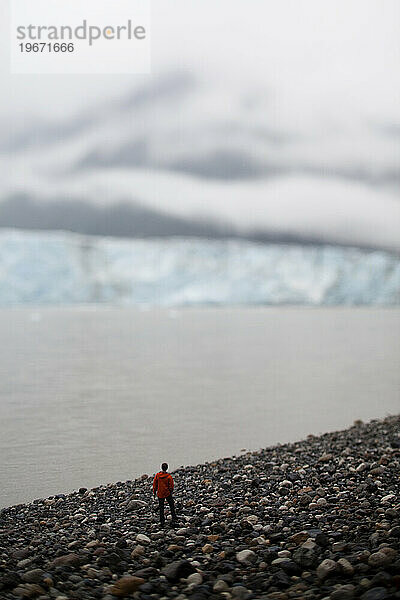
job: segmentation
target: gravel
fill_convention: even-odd
[[[152,476],[144,475],[136,480],[105,485],[89,490],[83,487],[77,491],[3,509],[0,513],[0,599],[7,600],[34,598],[40,600],[112,600],[116,598],[199,600],[210,598],[217,600],[288,600],[292,599],[371,600],[400,599],[400,415],[364,424],[359,420],[349,429],[278,446],[194,466],[182,467],[174,472],[176,505],[179,518],[179,526],[160,528],[157,507],[151,495]]]

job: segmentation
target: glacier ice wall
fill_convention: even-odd
[[[400,258],[385,252],[327,246],[266,245],[238,240],[214,240],[173,238],[133,240],[93,237],[63,232],[39,232],[12,230],[1,230],[0,235],[0,305],[100,303],[171,306],[196,305],[261,305],[265,304],[336,305],[394,305],[400,302]]]

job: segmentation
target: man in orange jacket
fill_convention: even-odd
[[[174,525],[177,520],[172,492],[174,488],[174,482],[172,476],[167,472],[168,468],[168,464],[164,462],[161,466],[162,470],[155,475],[153,482],[153,493],[155,498],[157,494],[159,505],[161,527],[165,526],[165,517],[164,513],[165,499],[168,503],[171,511],[172,520],[171,524]]]

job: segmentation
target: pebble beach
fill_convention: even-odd
[[[145,475],[136,480],[114,483],[91,489],[81,488],[69,494],[61,494],[0,510],[0,599],[7,600],[33,598],[40,600],[113,600],[117,598],[199,600],[262,600],[318,599],[345,600],[383,600],[400,597],[400,415],[364,423],[357,421],[348,429],[306,439],[193,466],[182,467],[172,473],[175,483],[175,501],[179,518],[178,526],[161,528],[151,488],[153,474]]]

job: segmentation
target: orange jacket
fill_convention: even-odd
[[[161,471],[155,475],[153,482],[153,493],[157,493],[158,498],[165,498],[169,496],[172,492],[174,488],[174,484],[172,476],[168,473]]]

